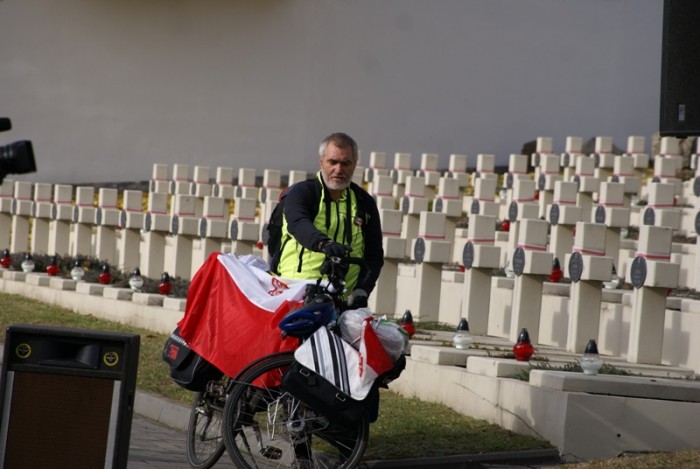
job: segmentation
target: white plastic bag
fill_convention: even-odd
[[[408,337],[405,331],[397,324],[391,321],[385,320],[373,319],[371,325],[385,350],[394,362],[406,351],[408,343]],[[363,320],[368,317],[373,317],[372,312],[366,308],[344,311],[340,317],[339,324],[342,338],[347,342],[357,349],[359,349]]]

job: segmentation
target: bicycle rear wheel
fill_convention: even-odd
[[[281,389],[279,383],[282,375],[294,360],[292,352],[286,354],[265,358],[242,375],[236,382],[226,401],[223,429],[225,446],[235,466],[241,468],[349,468],[357,466],[365,450],[369,434],[369,424],[366,416],[353,428],[347,428],[316,412]]]
[[[222,430],[223,413],[225,404],[225,392],[228,379],[225,377],[218,381],[212,381],[207,385],[207,390],[196,394],[190,415],[187,432],[187,453],[188,461],[193,468],[200,469],[209,469],[216,463],[225,451]]]

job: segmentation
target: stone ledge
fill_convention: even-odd
[[[49,286],[51,278],[47,274],[43,273],[28,273],[26,275],[25,282],[30,285],[39,286]]]
[[[59,290],[68,291],[72,291],[76,289],[77,282],[71,279],[57,278],[51,278],[49,287]]]
[[[76,292],[78,293],[91,295],[98,296],[102,296],[105,286],[100,284],[89,283],[82,281],[76,284]]]
[[[469,356],[467,362],[467,371],[471,373],[492,377],[505,377],[512,376],[521,371],[527,371],[530,366],[529,362],[523,362],[512,359],[506,359],[487,357]]]
[[[604,375],[587,375],[580,373],[565,372],[548,370],[531,370],[530,375],[530,385],[568,392],[581,392],[614,396],[690,402],[700,402],[700,383],[681,380],[632,376]]]
[[[107,299],[121,300],[126,301],[130,301],[134,293],[131,289],[127,288],[106,287],[103,291],[103,296]]]
[[[163,306],[164,297],[158,294],[142,293],[133,293],[132,299],[133,303],[140,305],[153,306]]]

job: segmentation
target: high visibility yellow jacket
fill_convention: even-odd
[[[285,196],[284,215],[281,242],[281,253],[275,270],[279,275],[289,278],[317,279],[325,255],[317,250],[320,243],[329,239],[352,247],[350,256],[364,258],[366,266],[351,265],[346,278],[346,288],[348,293],[357,288],[361,288],[369,293],[373,290],[383,264],[382,232],[376,203],[372,197],[360,187],[352,182],[337,201],[332,200],[319,172],[316,178],[300,182],[289,188]]]

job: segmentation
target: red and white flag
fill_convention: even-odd
[[[294,350],[298,345],[298,339],[289,337],[282,338],[278,326],[282,318],[291,310],[302,304],[305,287],[310,281],[274,277],[262,269],[241,260],[233,254],[212,253],[193,278],[188,291],[185,315],[179,323],[180,333],[191,348],[230,377],[234,377],[249,363],[265,355],[279,351]]]
[[[393,361],[384,348],[371,324],[374,318],[370,316],[363,320],[360,345],[359,350],[360,359],[359,374],[363,382],[373,382],[377,377],[393,368]]]

